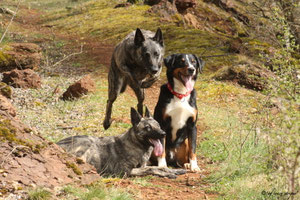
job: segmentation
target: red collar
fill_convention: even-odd
[[[175,92],[170,84],[171,83],[167,83],[167,86],[170,92],[178,98],[181,99],[188,96],[193,91],[191,90],[189,91],[184,94],[182,94]]]

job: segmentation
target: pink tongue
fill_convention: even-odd
[[[193,88],[192,77],[190,76],[182,76],[182,80],[184,81],[186,89],[189,91],[191,91]]]
[[[155,156],[161,156],[163,153],[163,148],[161,143],[159,139],[150,139],[150,141],[154,146],[154,147],[153,151]]]

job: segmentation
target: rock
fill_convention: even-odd
[[[158,4],[163,0],[145,0],[144,3],[151,6]]]
[[[113,8],[129,7],[132,6],[132,3],[127,2],[118,4]]]
[[[35,70],[39,68],[40,63],[42,56],[41,49],[38,45],[31,43],[10,43],[12,44],[4,45],[0,45],[0,72],[7,71],[14,69],[31,69]]]
[[[75,157],[67,153],[57,145],[49,142],[36,133],[26,131],[28,128],[17,119],[12,117],[5,111],[0,108],[0,153],[1,151],[0,161],[2,173],[0,173],[0,189],[1,195],[5,200],[8,195],[16,192],[15,187],[18,182],[18,188],[26,188],[31,186],[53,188],[69,184],[76,185],[89,184],[100,179],[100,175],[96,171],[94,167],[86,163],[77,163]],[[4,105],[2,103],[3,98],[0,97],[0,105]],[[17,199],[26,199],[25,197]],[[73,167],[69,167],[70,163]]]
[[[212,76],[213,79],[220,80],[228,80],[236,82],[240,85],[241,85],[247,88],[260,91],[266,88],[267,84],[267,79],[274,77],[274,74],[270,71],[263,67],[262,67],[257,64],[248,63],[244,62],[236,65],[231,66],[227,66],[220,69]]]
[[[162,0],[157,4],[151,7],[148,11],[150,13],[155,13],[159,15],[163,20],[168,21],[172,21],[172,16],[173,16],[178,13],[175,4],[173,4],[166,0]]]
[[[13,117],[17,116],[16,115],[16,111],[14,107],[8,99],[4,96],[0,94],[0,110],[5,112],[12,116]]]
[[[196,16],[190,13],[187,13],[183,15],[185,21],[188,25],[193,27],[197,29],[199,29],[203,27],[204,26],[200,23],[199,22]]]
[[[11,87],[6,84],[7,83],[1,82],[0,83],[0,94],[1,94],[6,97],[9,98],[13,97],[12,96],[12,91]]]
[[[78,98],[84,95],[89,93],[90,92],[94,92],[95,90],[95,84],[93,80],[91,79],[90,75],[87,75],[75,83],[70,86],[69,87],[66,92],[65,91],[63,95],[61,98],[64,100],[71,100],[75,98]]]
[[[235,38],[231,40],[226,42],[226,45],[228,45],[228,52],[231,53],[245,53],[247,49],[243,43],[242,39],[238,38]]]
[[[14,87],[19,88],[40,88],[41,86],[41,80],[38,74],[36,74],[33,70],[29,69],[21,70],[16,69],[11,71],[3,73],[3,79],[2,81]]]
[[[189,8],[194,8],[197,4],[196,0],[176,0],[175,3],[177,9],[179,13],[186,13],[186,10]]]

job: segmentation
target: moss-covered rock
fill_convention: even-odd
[[[231,81],[233,81],[247,88],[261,91],[262,90],[266,88],[267,79],[275,75],[270,71],[263,67],[255,63],[251,63],[243,61],[236,65],[226,66],[222,68],[212,75],[212,78],[216,80],[222,81],[226,80]]]
[[[6,97],[9,98],[13,97],[12,96],[12,91],[11,87],[6,84],[7,83],[1,82],[0,83],[0,94],[1,94]]]
[[[82,175],[82,172],[81,171],[75,163],[70,162],[66,162],[66,165],[67,167],[72,169],[74,173],[78,175]]]
[[[4,45],[0,45],[0,72],[7,71],[17,68],[18,69],[33,69],[35,70],[39,68],[40,63],[42,56],[41,52],[41,48],[37,45],[32,43],[11,43]]]

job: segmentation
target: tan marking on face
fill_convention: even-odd
[[[178,80],[182,81],[180,75],[180,74],[183,75],[187,74],[187,70],[188,66],[187,66],[183,68],[178,68],[173,71],[173,77],[174,77]]]

